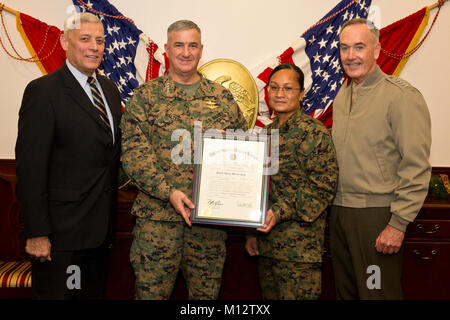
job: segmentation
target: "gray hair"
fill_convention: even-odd
[[[95,15],[91,13],[87,12],[83,12],[81,13],[75,13],[67,17],[64,23],[64,34],[67,38],[69,36],[68,35],[72,30],[80,28],[80,24],[85,22],[88,23],[99,23],[103,26],[103,25],[100,19]]]
[[[201,35],[201,31],[197,24],[189,20],[180,20],[173,23],[168,27],[167,32],[167,37],[169,37],[170,33],[173,31],[189,30],[194,29]]]
[[[356,18],[346,22],[342,27],[339,35],[341,35],[342,31],[347,27],[353,25],[363,24],[367,25],[368,29],[370,30],[374,37],[375,41],[375,43],[378,43],[379,41],[379,35],[380,33],[373,22],[369,20],[362,18]]]

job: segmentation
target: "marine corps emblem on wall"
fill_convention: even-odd
[[[230,59],[215,59],[203,65],[199,68],[199,72],[208,79],[216,82],[222,85],[226,88],[230,90],[241,111],[247,122],[249,128],[253,128],[255,124],[258,113],[258,92],[256,84],[251,74],[242,64]],[[211,102],[207,107],[211,108],[218,107],[212,101]]]

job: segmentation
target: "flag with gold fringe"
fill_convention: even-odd
[[[252,74],[257,74],[257,83],[260,97],[259,114],[256,126],[263,127],[271,122],[273,112],[268,104],[266,87],[269,74],[279,63],[293,63],[299,66],[305,74],[305,85],[306,91],[302,102],[306,113],[322,121],[329,129],[332,125],[332,103],[344,79],[344,75],[339,59],[339,33],[343,24],[350,19],[358,17],[366,18],[372,1],[354,0],[344,0],[339,3],[317,23],[309,29],[291,46],[280,55],[260,67],[260,71],[252,70]],[[384,51],[377,62],[385,73],[398,75],[407,61],[407,57],[402,58],[405,53],[415,47],[422,34],[424,29],[428,22],[429,8],[425,8],[380,30],[380,43]]]
[[[385,27],[380,30],[380,42],[382,47],[382,51],[378,60],[378,64],[383,71],[388,74],[393,74],[398,76],[408,60],[409,56],[402,57],[404,54],[412,51],[417,44],[429,20],[429,8],[426,7],[414,13]]]
[[[61,46],[60,41],[61,30],[55,26],[51,26],[39,20],[20,12],[16,12],[16,26],[24,41],[32,57],[27,59],[23,58],[21,59],[36,63],[43,74],[47,74],[60,67],[63,63],[66,57],[65,52]]]
[[[86,2],[79,0],[74,0],[74,4],[82,11],[88,11],[98,16],[104,25],[106,40],[103,60],[98,71],[115,82],[121,93],[123,106],[136,87],[149,79],[157,77],[166,71],[166,59],[163,53],[153,41],[135,26],[132,20],[121,15],[119,11],[106,0],[90,0]],[[15,11],[17,28],[33,58],[23,58],[16,52],[19,58],[15,59],[36,63],[44,75],[59,68],[64,62],[66,58],[65,52],[61,46],[59,38],[63,31],[54,26],[50,26],[45,23],[26,14]]]
[[[428,23],[430,7],[426,7],[418,11],[381,29],[380,32],[380,42],[382,50],[378,59],[377,62],[381,69],[387,74],[399,76],[409,57],[413,53],[424,30]],[[332,126],[332,104],[319,119],[329,128]]]
[[[262,63],[252,72],[256,77],[260,98],[259,114],[256,126],[263,127],[269,123],[273,113],[268,105],[266,88],[269,72],[280,63],[288,62],[297,64],[305,72],[307,89],[303,102],[305,110],[308,114],[321,120],[327,127],[331,127],[332,102],[343,80],[344,75],[339,61],[338,38],[342,24],[354,17],[366,17],[372,0],[343,0],[313,26],[303,33],[299,39],[279,56]],[[83,11],[90,11],[99,16],[104,25],[107,36],[111,36],[111,42],[107,42],[104,61],[101,70],[115,82],[121,91],[124,104],[136,86],[148,80],[161,75],[167,71],[168,65],[167,57],[153,41],[135,26],[131,19],[122,16],[119,11],[106,0],[73,0],[73,3]],[[428,22],[430,8],[425,8],[380,30],[380,40],[382,51],[378,63],[385,73],[399,75],[410,55],[414,53],[421,44],[417,45]],[[17,26],[33,58],[23,59],[32,62],[36,62],[44,74],[57,69],[64,62],[65,54],[59,42],[60,30],[23,13],[17,13]],[[113,38],[122,31],[121,40]],[[129,53],[122,52],[125,46]],[[105,68],[106,61],[109,61],[109,67]]]
[[[125,105],[127,100],[132,96],[133,90],[146,80],[147,64],[149,59],[146,40],[148,39],[139,28],[135,25],[133,20],[122,15],[115,7],[105,0],[88,0],[87,2],[80,0],[73,0],[74,6],[80,11],[89,12],[97,16],[103,24],[105,32],[105,51],[103,59],[99,69],[100,73],[104,75],[113,81],[119,89],[123,105]],[[144,63],[137,63],[136,57],[141,57],[140,52],[143,52],[144,59]]]
[[[339,57],[339,33],[344,23],[354,18],[364,18],[368,16],[371,0],[342,0],[321,19],[306,31],[289,47],[280,55],[253,69],[252,73],[256,75],[256,81],[259,93],[259,111],[256,126],[263,127],[270,123],[273,112],[268,103],[267,94],[267,86],[270,73],[276,66],[282,63],[292,63],[301,68],[305,76],[305,93],[302,100],[304,112],[318,119],[325,113],[330,106],[341,86],[344,76]]]

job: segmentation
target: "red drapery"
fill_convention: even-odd
[[[39,61],[36,62],[43,73],[46,74],[58,69],[64,62],[66,58],[65,52],[61,46],[59,39],[61,32],[61,30],[54,26],[50,26],[34,18],[21,12],[17,18],[17,26],[31,54],[39,56]]]

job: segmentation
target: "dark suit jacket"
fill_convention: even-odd
[[[18,195],[23,217],[26,238],[48,235],[54,250],[75,250],[99,247],[109,237],[116,209],[117,197],[117,178],[120,155],[120,131],[119,126],[121,115],[120,95],[114,83],[104,77],[97,75],[113,116],[115,132],[115,144],[87,95],[65,64],[61,68],[29,83],[25,90],[19,114],[18,136],[16,144],[16,160],[18,184]]]

